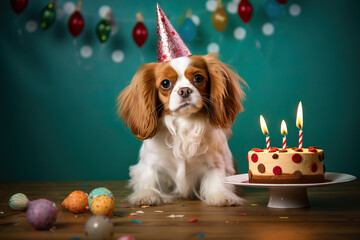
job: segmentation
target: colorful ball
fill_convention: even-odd
[[[61,205],[72,212],[77,213],[82,213],[86,212],[89,207],[88,202],[88,197],[86,193],[81,191],[73,191],[73,192],[69,194],[67,198],[65,198]]]
[[[47,229],[49,228],[55,223],[57,216],[58,211],[54,202],[50,201],[46,199],[39,199],[37,200],[28,202],[28,208],[26,213],[28,221],[33,228],[38,229]]]
[[[88,203],[91,210],[92,201],[98,196],[103,195],[109,196],[113,201],[114,199],[114,197],[112,193],[109,189],[102,187],[98,187],[100,188],[93,189],[90,193],[88,197]]]
[[[111,197],[104,195],[100,195],[102,196],[98,196],[92,201],[91,208],[91,212],[95,215],[105,215],[103,216],[109,217],[113,214],[115,206],[114,203],[113,199]]]
[[[113,234],[114,232],[114,228],[113,224],[110,220],[110,219],[104,216],[96,215],[94,215],[88,219],[85,225],[85,233],[86,239],[91,239],[95,240],[102,239],[112,239]]]
[[[25,210],[27,207],[27,203],[29,200],[25,194],[21,193],[15,193],[9,200],[9,206],[14,210]]]

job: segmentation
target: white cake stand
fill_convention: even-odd
[[[293,184],[271,184],[253,183],[249,183],[248,174],[241,174],[227,177],[225,180],[226,183],[231,184],[247,187],[262,188],[269,188],[269,195],[270,193],[269,201],[267,206],[271,208],[301,208],[310,207],[307,192],[307,188],[315,187],[319,187],[331,185],[353,181],[356,177],[348,174],[328,172],[325,175],[326,182],[320,183]]]

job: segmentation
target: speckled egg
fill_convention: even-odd
[[[109,189],[102,187],[98,187],[100,188],[93,189],[90,193],[88,197],[88,203],[91,210],[92,201],[96,198],[96,197],[101,195],[105,195],[111,197],[114,201],[114,197],[112,193]]]
[[[33,228],[38,229],[47,229],[49,228],[55,223],[57,216],[58,211],[54,202],[50,201],[46,199],[37,199],[39,200],[29,201],[28,204],[28,208],[26,214],[28,221]]]
[[[25,210],[27,208],[27,204],[29,200],[25,194],[21,193],[15,193],[9,200],[9,206],[14,210]]]
[[[65,198],[61,205],[72,212],[77,213],[83,213],[87,211],[88,207],[88,197],[86,193],[81,191],[73,191],[73,192],[69,194],[67,198]]]
[[[110,220],[110,219],[104,216],[99,215],[95,215],[90,217],[87,221],[85,225],[85,233],[86,239],[92,240],[105,239],[103,240],[112,239],[114,231],[113,223]]]
[[[97,196],[92,202],[91,208],[91,212],[95,215],[103,215],[107,217],[108,217],[112,216],[115,207],[113,199],[111,197],[104,195],[100,195],[102,196]]]

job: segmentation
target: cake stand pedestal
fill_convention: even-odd
[[[268,208],[303,208],[310,207],[307,192],[307,188],[315,187],[319,187],[331,185],[353,181],[356,177],[348,174],[327,172],[325,175],[326,182],[320,183],[293,184],[272,184],[250,183],[248,179],[248,174],[241,174],[227,177],[225,181],[227,183],[246,187],[265,188],[269,188],[269,195]]]

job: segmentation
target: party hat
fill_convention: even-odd
[[[157,60],[159,63],[169,61],[176,58],[192,55],[190,51],[187,47],[166,16],[163,12],[159,5],[157,3]]]

